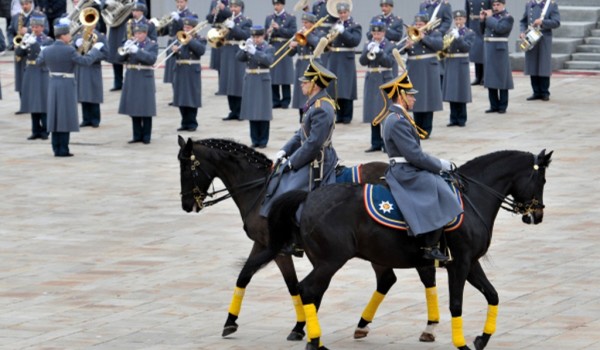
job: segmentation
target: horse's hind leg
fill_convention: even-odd
[[[487,278],[479,262],[475,262],[472,266],[471,270],[467,278],[467,281],[478,290],[482,292],[488,303],[487,319],[481,336],[477,336],[474,342],[474,345],[477,350],[481,350],[485,348],[491,336],[496,331],[496,319],[497,317],[499,300],[497,292]]]
[[[425,288],[428,320],[426,328],[422,333],[419,339],[422,342],[435,342],[435,328],[439,323],[440,318],[436,280],[436,271],[434,266],[425,266],[423,267],[418,267],[417,270],[421,281]]]
[[[363,338],[367,336],[370,330],[368,324],[372,322],[379,306],[385,297],[387,293],[395,283],[397,280],[393,269],[374,264],[372,266],[376,275],[377,285],[376,290],[373,294],[369,302],[365,308],[359,321],[354,333],[354,338],[357,339]]]
[[[306,322],[304,311],[298,289],[298,281],[292,258],[287,255],[281,255],[274,259],[283,276],[289,292],[291,296],[296,315],[296,323],[286,340],[293,341],[299,341],[303,339],[305,334],[304,329]]]

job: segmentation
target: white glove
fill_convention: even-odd
[[[451,171],[452,169],[452,163],[449,161],[444,159],[440,159],[441,164],[442,168],[441,171]]]
[[[224,25],[228,28],[233,28],[235,24],[233,20],[229,19],[228,18],[225,22],[224,20]]]
[[[104,47],[104,43],[100,42],[98,42],[94,44],[93,47],[95,49],[100,50]]]
[[[77,40],[76,38],[75,44],[77,48],[78,46],[78,48],[82,46],[83,44],[83,38],[79,38]]]
[[[345,30],[345,28],[343,24],[339,23],[337,24],[336,24],[334,28],[335,28],[335,30],[339,32],[341,35]]]
[[[367,46],[367,51],[371,51],[377,44],[376,42],[370,42]]]
[[[180,18],[179,13],[177,11],[173,11],[171,14],[171,18],[176,21],[178,21]]]
[[[457,28],[454,28],[451,32],[451,33],[455,39],[459,37],[459,35],[460,37],[459,32]]]
[[[36,42],[37,41],[35,36],[34,35],[30,35],[25,38],[25,43],[29,45],[35,44]]]
[[[276,161],[279,160],[283,159],[286,155],[286,152],[284,150],[280,150],[275,154],[274,158]]]
[[[373,53],[377,54],[378,53],[382,50],[380,49],[379,45],[375,46],[373,49]]]
[[[246,46],[246,50],[249,54],[254,55],[256,52],[256,46],[253,44]]]
[[[139,51],[139,47],[135,45],[133,45],[128,49],[129,53],[134,54],[138,52]]]

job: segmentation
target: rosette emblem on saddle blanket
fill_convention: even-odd
[[[405,231],[409,228],[407,223],[404,221],[404,217],[394,199],[391,193],[387,187],[382,185],[365,184],[364,189],[364,204],[366,210],[373,220],[385,226]],[[462,224],[464,213],[462,213],[443,227],[445,232],[456,230]],[[456,195],[456,199],[464,210],[464,205],[460,193],[453,183],[448,182],[448,184]]]

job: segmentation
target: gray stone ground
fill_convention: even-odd
[[[240,264],[249,252],[251,244],[243,233],[237,209],[230,200],[196,214],[187,214],[180,209],[177,132],[179,113],[167,105],[172,94],[169,86],[157,83],[158,117],[154,119],[152,145],[127,145],[132,133],[129,117],[116,114],[119,94],[108,92],[113,78],[110,66],[104,66],[105,100],[101,127],[72,134],[72,158],[53,158],[49,141],[26,141],[31,129],[29,115],[14,115],[19,103],[14,91],[12,56],[0,57],[0,72],[3,94],[0,113],[0,190],[2,194],[0,237],[0,349],[302,349],[305,344],[285,341],[295,318],[287,290],[274,264],[259,273],[248,287],[236,333],[228,340],[220,336]],[[502,211],[497,218],[493,243],[483,266],[501,296],[497,332],[492,338],[488,349],[600,349],[600,245],[598,240],[600,163],[597,113],[600,76],[554,75],[551,102],[525,102],[529,92],[528,78],[517,72],[507,115],[487,115],[487,90],[475,88],[467,128],[446,128],[447,112],[436,113],[433,137],[423,143],[426,151],[461,164],[477,156],[504,148],[538,152],[543,148],[556,151],[547,175],[545,220],[540,226],[525,226],[518,217]],[[368,262],[352,260],[335,277],[325,297],[320,314],[324,343],[334,349],[452,349],[445,271],[438,270],[442,320],[436,344],[424,344],[417,341],[426,319],[424,291],[414,270],[397,271],[399,280],[379,310],[369,336],[360,342],[352,339],[353,329],[376,284]],[[225,137],[249,143],[247,122],[221,122],[227,111],[226,97],[214,96],[217,81],[215,71],[203,70],[203,101],[198,132],[183,134],[194,138]],[[369,127],[360,122],[362,101],[356,103],[354,123],[337,127],[333,142],[345,164],[387,159],[384,154],[363,154],[369,143]],[[468,343],[482,331],[487,303],[478,292],[468,285],[464,299],[464,329]],[[297,127],[297,110],[275,110],[267,156],[275,153]],[[310,270],[306,260],[295,260],[300,277]]]

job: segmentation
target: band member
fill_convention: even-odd
[[[241,0],[230,0],[230,9],[233,16],[224,22],[224,26],[229,30],[226,36],[224,45],[221,49],[221,62],[219,78],[219,94],[227,96],[230,113],[222,120],[240,120],[240,116],[242,100],[243,76],[244,78],[246,65],[235,57],[240,49],[239,45],[241,41],[246,41],[250,36],[250,29],[252,25],[252,21],[243,15],[242,10],[245,3]]]
[[[316,17],[317,21],[326,16],[328,16],[324,23],[317,28],[315,34],[319,37],[323,37],[327,35],[333,26],[337,21],[336,17],[329,16],[327,9],[327,0],[318,0],[313,3],[312,8],[312,12]],[[323,52],[320,57],[321,63],[326,67],[328,63],[329,52]]]
[[[467,17],[467,27],[475,33],[475,38],[469,53],[470,62],[473,62],[475,67],[475,78],[471,84],[472,85],[483,85],[484,63],[484,47],[483,34],[480,27],[480,13],[484,10],[489,10],[492,8],[491,4],[491,0],[466,0],[465,8]]]
[[[108,52],[107,61],[112,64],[113,72],[113,85],[110,91],[121,91],[123,84],[123,66],[120,62],[120,55],[118,54],[118,50],[125,41],[131,39],[133,35],[132,29],[129,25],[129,21],[124,21],[118,25],[109,27],[108,32]]]
[[[49,30],[48,35],[52,38],[54,38],[53,28],[53,24],[57,18],[61,18],[63,14],[67,12],[67,0],[39,0],[37,4],[37,8],[46,15],[48,23],[49,23],[48,28]]]
[[[440,69],[437,54],[443,47],[442,35],[439,30],[435,30],[429,31],[419,31],[421,39],[416,42],[409,38],[406,40],[406,47],[403,51],[407,53],[407,67],[410,72],[413,79],[415,87],[420,91],[420,97],[416,102],[413,109],[414,119],[417,125],[426,132],[425,139],[429,138],[432,131],[433,123],[433,115],[435,111],[441,111],[443,107],[440,80]],[[416,14],[414,25],[417,29],[425,26],[429,20],[428,14]]]
[[[154,23],[148,20],[145,15],[147,12],[147,7],[145,3],[141,2],[136,2],[133,8],[132,13],[132,17],[127,22],[127,39],[131,39],[133,36],[133,27],[137,24],[141,23],[145,23],[148,27],[148,34],[147,36],[150,40],[155,41],[157,40],[157,31]]]
[[[149,144],[151,141],[152,121],[152,117],[156,115],[156,102],[154,74],[153,66],[157,59],[158,53],[158,44],[147,38],[148,26],[144,23],[139,23],[133,29],[134,39],[125,43],[121,49],[120,62],[125,63],[127,70],[125,78],[125,82],[121,96],[118,113],[130,116],[132,120],[133,138],[127,143],[140,143]]]
[[[552,30],[560,27],[560,15],[557,3],[554,0],[531,0],[526,3],[524,14],[520,22],[520,37],[522,41],[525,37],[527,29],[531,27],[539,29],[543,35],[533,47],[533,48],[525,52],[525,75],[529,75],[533,92],[533,94],[526,99],[529,101],[539,99],[545,101],[549,101],[549,95],[550,77],[552,74]],[[543,14],[543,9],[547,6],[547,10]],[[551,1],[547,5],[546,1]]]
[[[201,38],[198,34],[194,34],[187,43],[178,44],[171,46],[177,61],[173,80],[174,96],[173,105],[178,107],[181,115],[181,124],[177,131],[196,131],[198,125],[197,118],[198,108],[202,106],[201,70],[200,57],[205,54],[206,46],[206,40]],[[187,17],[182,20],[184,25],[183,30],[189,33],[198,23],[197,17]]]
[[[198,17],[190,11],[188,7],[188,0],[175,0],[176,7],[176,11],[171,12],[171,19],[172,19],[168,25],[163,31],[160,35],[169,35],[168,45],[169,44],[176,40],[176,34],[183,29],[183,23],[182,19],[186,17]],[[175,57],[171,56],[165,63],[165,68],[163,80],[164,83],[173,83],[173,73],[175,69],[176,61]]]
[[[292,48],[291,55],[297,54],[295,69],[296,77],[296,83],[302,77],[310,61],[313,57],[312,54],[319,41],[320,37],[318,35],[316,28],[306,35],[306,45],[302,46],[295,40],[290,43],[290,48]],[[304,108],[307,101],[307,96],[303,94],[301,84],[295,83],[294,86],[292,102],[292,107],[299,109],[300,121],[301,124],[304,112]],[[303,12],[302,19],[303,26],[299,32],[304,33],[312,29],[317,20],[316,16],[309,12]]]
[[[336,123],[348,124],[352,121],[353,115],[353,100],[357,100],[357,76],[354,50],[359,45],[362,35],[362,28],[360,24],[356,23],[350,15],[350,4],[345,2],[341,2],[337,4],[337,10],[339,18],[338,22],[332,27],[332,31],[338,33],[336,37],[331,43],[329,49],[330,52],[327,65],[329,70],[333,72],[338,78],[337,86],[329,86],[329,94],[336,97],[336,101],[339,107],[336,118]]]
[[[226,0],[211,0],[209,11],[205,19],[210,22],[213,28],[218,28],[227,18],[231,17],[231,12],[228,6],[230,1]],[[220,47],[211,47],[210,52],[211,54],[209,67],[219,73],[220,65],[220,60],[221,52]]]
[[[447,261],[448,257],[439,250],[438,243],[443,231],[443,227],[463,211],[453,192],[441,176],[439,172],[451,170],[451,163],[443,159],[439,159],[424,152],[421,147],[420,140],[423,136],[417,126],[408,113],[415,103],[415,95],[418,91],[414,90],[408,75],[405,71],[401,76],[381,86],[383,99],[391,99],[393,105],[389,108],[389,112],[382,123],[382,132],[386,150],[390,159],[390,165],[385,174],[385,179],[395,200],[409,226],[409,234],[417,236],[421,243],[425,259],[435,259],[441,261]],[[373,123],[379,123],[382,119],[378,117]],[[386,115],[384,109],[380,115]]]
[[[365,44],[358,62],[363,66],[367,66],[367,71],[365,79],[363,98],[363,122],[371,124],[371,147],[364,152],[374,152],[383,150],[384,143],[381,134],[381,130],[379,125],[372,125],[373,120],[382,109],[384,103],[379,97],[379,86],[393,79],[392,67],[397,65],[395,60],[391,52],[394,46],[386,38],[386,25],[382,22],[371,22],[370,31],[371,41]]]
[[[452,17],[452,8],[450,3],[446,0],[424,0],[420,5],[419,12],[427,14],[429,19],[433,20],[436,18],[442,19],[439,25],[436,29],[442,33],[446,33],[452,25],[453,20]]]
[[[6,49],[6,47],[5,38],[2,30],[0,28],[0,55],[2,55]],[[1,84],[0,85],[0,100],[2,99],[2,95]]]
[[[490,109],[486,110],[485,113],[492,113],[497,112],[502,114],[506,112],[509,97],[508,90],[514,88],[512,73],[509,57],[508,39],[514,23],[514,19],[505,9],[505,0],[493,0],[492,5],[493,10],[488,10],[482,11],[480,15],[481,27],[484,34],[485,65],[484,78],[484,86],[488,89],[488,93],[490,104]]]
[[[452,38],[452,42],[446,51],[445,56],[445,77],[442,88],[443,92],[443,100],[449,102],[450,106],[450,115],[448,127],[456,126],[463,127],[466,125],[467,117],[467,104],[472,101],[470,80],[469,53],[476,36],[474,32],[465,26],[467,19],[465,10],[458,10],[453,12],[455,27],[445,35]]]
[[[97,59],[104,44],[100,42],[96,43],[86,55],[80,55],[71,44],[70,23],[67,19],[61,19],[54,25],[55,43],[43,49],[37,59],[37,65],[47,65],[50,76],[48,88],[47,117],[47,131],[52,133],[51,137],[53,150],[56,157],[68,157],[73,156],[69,149],[70,132],[79,132],[79,120],[77,111],[76,86],[74,79],[74,73],[76,65],[92,65]]]
[[[393,46],[403,38],[403,21],[400,17],[393,14],[392,12],[394,5],[394,0],[380,0],[380,6],[382,13],[372,18],[370,23],[379,22],[383,22],[385,26],[385,37]],[[395,77],[398,75],[398,67],[395,63],[392,67],[392,76]],[[366,33],[368,41],[372,41],[372,36],[371,32]],[[375,88],[378,89],[379,84]]]
[[[285,0],[272,0],[274,9],[274,13],[266,17],[265,23],[267,43],[271,45],[275,52],[293,37],[297,31],[296,18],[295,16],[286,12],[285,7]],[[291,56],[287,56],[271,69],[272,103],[273,108],[279,108],[288,109],[291,101],[291,86],[294,82],[294,73],[293,60]]]
[[[82,117],[82,121],[79,127],[91,127],[96,128],[100,125],[101,119],[101,115],[100,104],[103,103],[103,93],[102,70],[101,63],[108,55],[108,48],[106,36],[95,29],[91,33],[90,37],[84,38],[79,33],[74,39],[75,48],[81,53],[84,54],[85,47],[92,41],[95,34],[96,42],[100,42],[104,44],[94,62],[91,66],[78,65],[75,70],[75,75],[77,83],[77,94],[78,102],[81,103]],[[84,44],[87,39],[88,44]]]
[[[19,0],[21,5],[21,12],[12,16],[10,23],[7,29],[8,42],[7,44],[10,49],[15,49],[13,46],[14,38],[17,37],[22,39],[25,34],[30,33],[30,19],[33,17],[47,17],[43,13],[33,9],[33,0]],[[16,55],[14,57],[14,67],[15,91],[19,92],[19,96],[21,97],[21,89],[23,76],[26,66],[26,62]],[[44,34],[48,35],[48,23],[46,19],[44,27]],[[26,112],[21,111],[17,111],[16,114],[21,114]]]
[[[27,64],[23,77],[22,86],[22,94],[20,110],[26,113],[31,113],[31,135],[26,139],[30,140],[41,139],[45,140],[48,138],[47,127],[47,104],[49,73],[48,68],[44,65],[37,65],[36,60],[42,49],[52,44],[54,41],[43,33],[44,27],[46,21],[46,17],[31,17],[30,21],[31,33],[24,36],[20,45],[15,47],[15,55]]]
[[[240,116],[242,120],[249,120],[250,124],[250,135],[253,148],[265,148],[269,139],[270,120],[272,120],[271,95],[271,77],[269,69],[274,60],[274,49],[264,41],[265,29],[263,26],[253,26],[251,29],[251,38],[246,41],[244,49],[237,52],[236,56],[239,61],[246,63],[246,73],[244,78],[242,103]]]
[[[266,196],[260,211],[260,215],[267,216],[274,201],[278,196],[291,190],[301,190],[310,191],[321,185],[331,184],[335,182],[335,167],[339,159],[331,142],[334,129],[335,109],[335,102],[327,93],[326,88],[337,76],[315,61],[311,61],[301,80],[303,93],[308,96],[307,108],[300,128],[275,156],[281,165],[276,171],[276,176],[273,176],[267,187]]]

